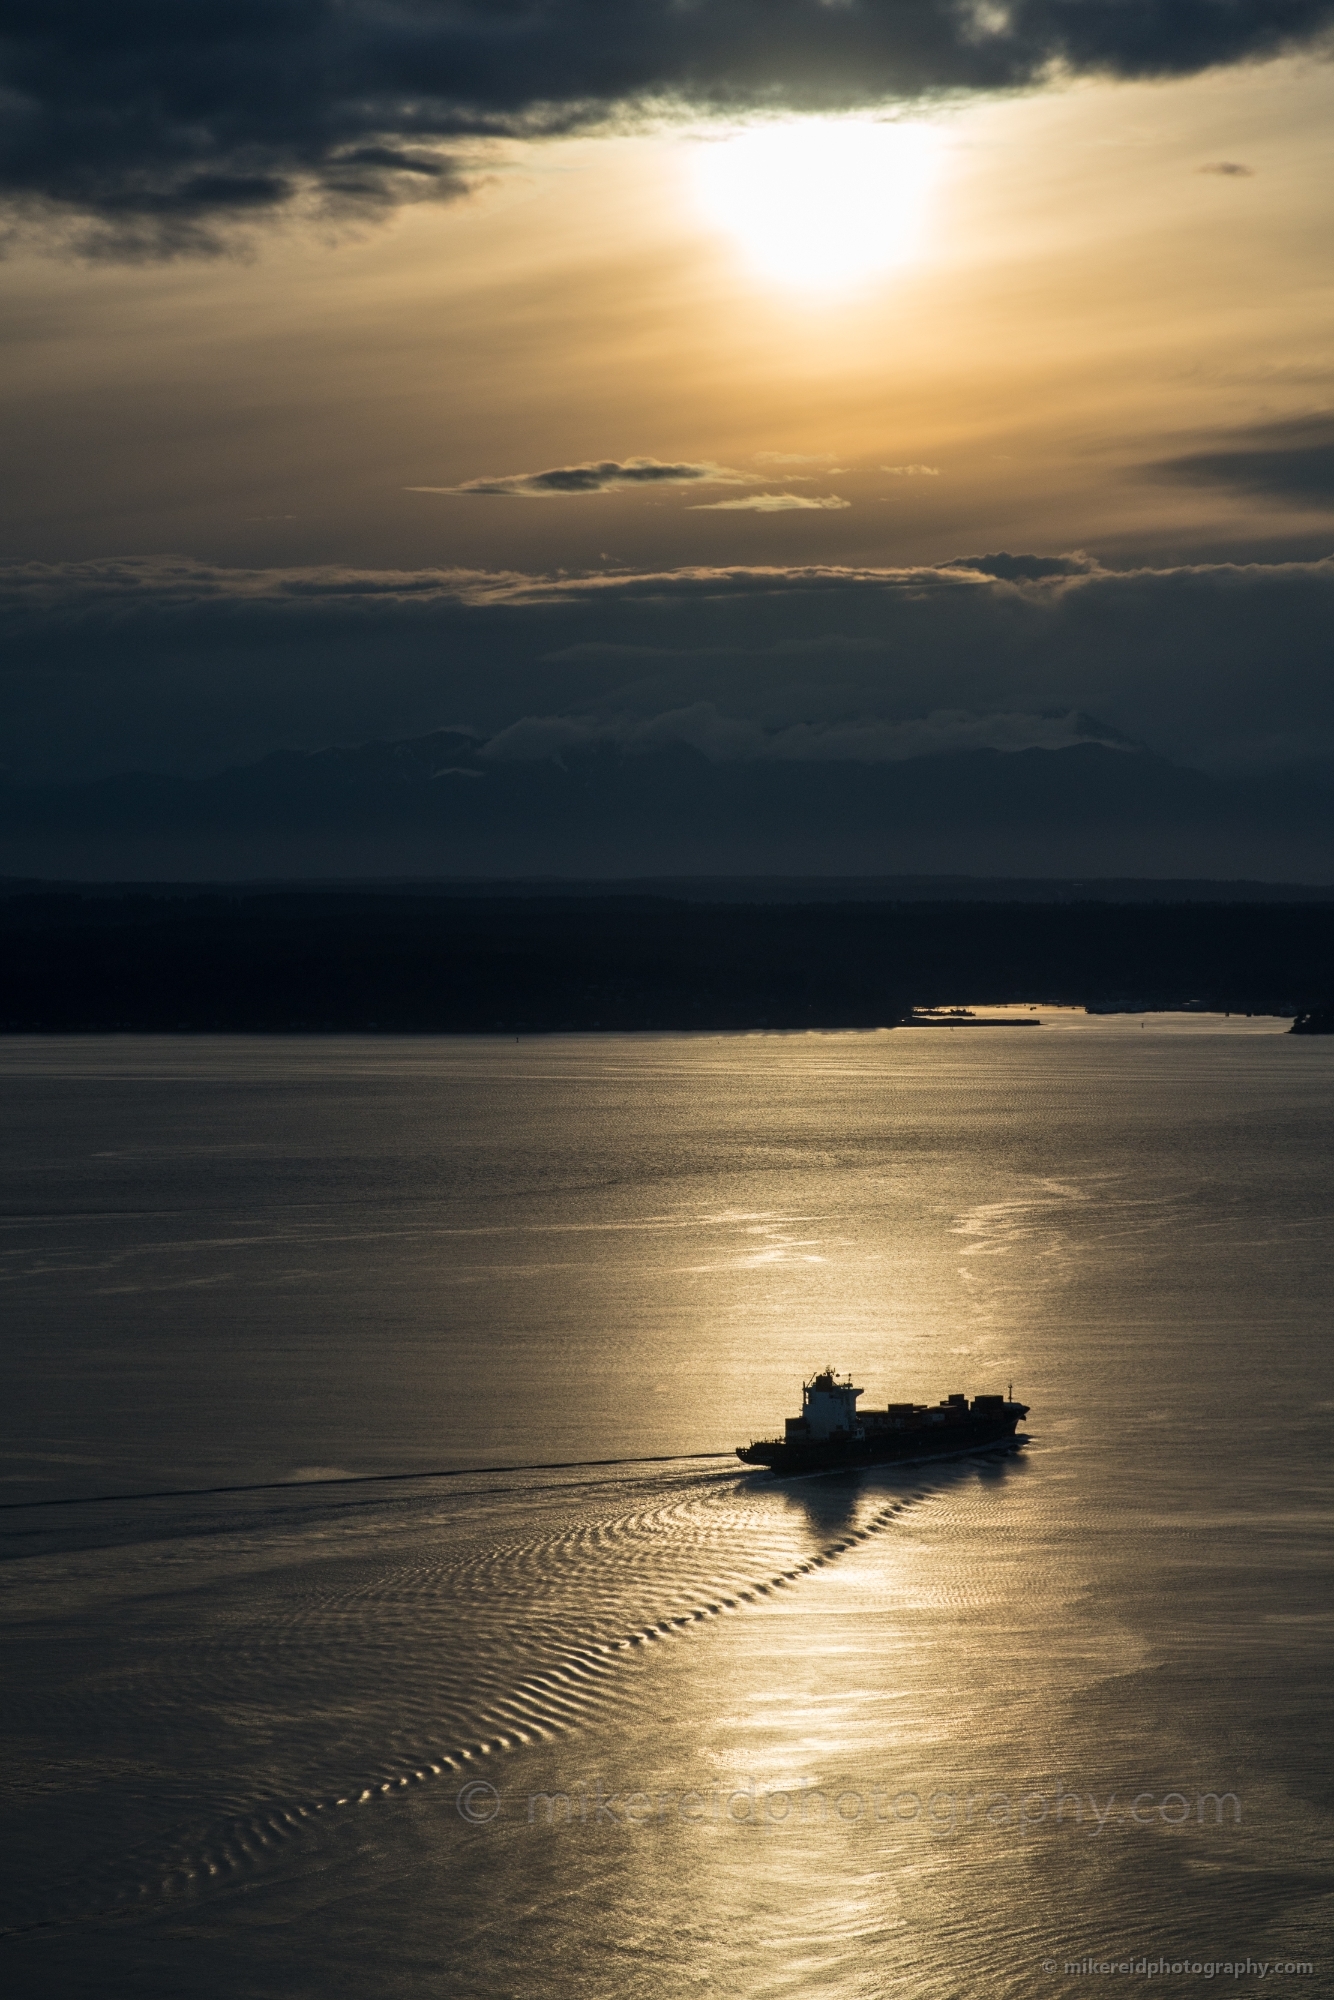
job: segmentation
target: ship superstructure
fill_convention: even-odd
[[[1011,1449],[1024,1441],[1016,1429],[1030,1408],[1009,1395],[985,1394],[969,1398],[960,1392],[948,1395],[937,1404],[891,1403],[883,1409],[857,1409],[863,1390],[848,1376],[840,1378],[832,1367],[825,1367],[804,1384],[801,1415],[786,1419],[784,1438],[758,1441],[736,1450],[744,1463],[769,1466],[775,1472],[789,1474],[965,1454],[976,1450]]]

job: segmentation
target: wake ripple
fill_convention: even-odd
[[[716,1621],[761,1610],[879,1538],[942,1487],[921,1481],[893,1496],[863,1488],[835,1503],[858,1516],[818,1538],[831,1495],[695,1473],[551,1493],[472,1497],[415,1511],[415,1519],[356,1524],[360,1553],[346,1554],[347,1524],[303,1533],[299,1548],[252,1549],[240,1576],[204,1577],[166,1609],[151,1607],[159,1671],[143,1674],[141,1630],[136,1673],[109,1671],[56,1700],[64,1736],[100,1742],[103,1791],[139,1836],[89,1857],[60,1890],[37,1890],[3,1933],[178,1901],[268,1867],[279,1853],[427,1785],[483,1773],[512,1751],[589,1732],[609,1713],[624,1719],[644,1697],[625,1667],[655,1647],[699,1642]],[[150,1712],[163,1751],[151,1771],[113,1754],[117,1739],[142,1745]]]

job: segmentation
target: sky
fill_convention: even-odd
[[[1334,6],[1299,0],[693,0],[217,1],[11,4],[0,19],[3,493],[0,497],[0,873],[874,871],[1198,874],[1334,880],[1334,273]],[[403,811],[380,797],[390,744]]]

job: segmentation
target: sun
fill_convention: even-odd
[[[857,118],[810,117],[763,124],[699,146],[695,166],[697,195],[708,218],[737,239],[750,265],[768,278],[813,291],[846,290],[911,259],[918,246],[940,149],[940,136],[931,126]]]

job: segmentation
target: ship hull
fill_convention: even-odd
[[[964,1456],[975,1451],[1016,1448],[1027,1440],[1016,1433],[1018,1415],[999,1418],[907,1427],[878,1435],[824,1440],[768,1440],[737,1448],[737,1456],[743,1463],[766,1467],[781,1477]]]

